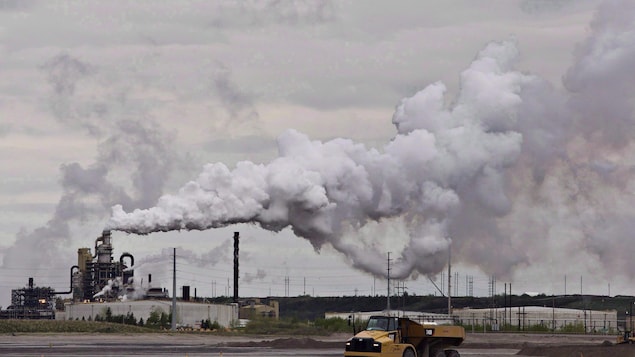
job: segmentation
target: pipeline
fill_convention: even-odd
[[[75,268],[78,272],[79,270],[79,266],[75,265],[70,268],[70,290],[68,291],[64,291],[60,292],[54,291],[53,293],[56,295],[69,294],[73,292],[73,271]]]
[[[125,257],[129,257],[130,259],[130,266],[127,268],[130,268],[134,266],[134,259],[133,255],[127,252],[123,252],[120,258],[120,263],[123,267],[124,263],[124,261],[123,263]]]

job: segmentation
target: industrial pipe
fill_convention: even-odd
[[[75,265],[71,267],[70,272],[70,290],[68,291],[59,292],[55,291],[52,293],[56,295],[69,294],[73,292],[73,270],[76,269],[79,271],[79,266]]]
[[[134,259],[133,255],[127,252],[123,252],[120,258],[120,263],[123,267],[124,263],[124,261],[123,263],[125,257],[129,257],[130,259],[130,266],[127,268],[130,268],[134,266]]]

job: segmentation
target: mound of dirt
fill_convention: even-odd
[[[232,347],[266,347],[278,349],[315,349],[344,348],[344,343],[339,341],[320,341],[309,338],[278,338],[280,339],[256,341],[236,342],[228,342],[219,344],[219,346]]]

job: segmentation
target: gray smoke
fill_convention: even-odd
[[[296,235],[308,239],[317,251],[328,244],[346,256],[354,267],[381,277],[385,274],[385,249],[376,244],[392,237],[370,237],[359,233],[371,225],[394,221],[404,226],[409,238],[394,263],[393,277],[402,278],[418,274],[430,275],[442,270],[450,244],[455,259],[481,267],[484,272],[508,277],[516,268],[551,262],[557,270],[578,259],[590,258],[609,272],[630,266],[635,249],[619,243],[627,239],[635,213],[632,197],[634,119],[633,114],[635,75],[630,67],[635,63],[635,4],[627,1],[610,1],[600,7],[592,24],[592,35],[577,49],[575,62],[564,77],[565,91],[560,91],[542,78],[514,69],[520,52],[513,41],[489,43],[460,75],[460,90],[454,101],[447,105],[445,84],[438,82],[401,101],[392,118],[397,134],[379,151],[341,137],[327,142],[314,141],[292,129],[278,137],[279,157],[264,165],[243,160],[232,169],[221,163],[208,164],[197,178],[185,184],[177,193],[162,196],[154,207],[129,211],[116,204],[106,228],[139,234],[175,230],[201,230],[241,223],[254,223],[274,232],[290,227]]]
[[[220,245],[206,252],[199,253],[180,247],[176,248],[177,260],[181,259],[191,265],[202,268],[214,266],[222,261],[230,261],[231,245],[231,240],[226,240]],[[174,253],[173,248],[165,248],[159,254],[147,255],[137,261],[133,267],[130,267],[126,270],[142,270],[150,266],[158,265],[165,267],[167,262],[172,262]]]
[[[104,70],[67,54],[59,54],[48,61],[41,67],[51,87],[50,95],[47,99],[55,119],[69,127],[84,129],[89,136],[99,139],[98,152],[92,163],[85,165],[75,162],[60,165],[62,193],[53,215],[44,225],[31,231],[23,230],[17,233],[15,244],[4,249],[2,263],[3,268],[18,268],[33,271],[43,270],[50,271],[50,267],[66,270],[75,248],[69,249],[72,233],[72,225],[92,221],[101,221],[110,207],[117,202],[128,208],[150,207],[160,195],[174,166],[178,164],[179,158],[170,146],[171,136],[164,133],[156,123],[148,118],[135,118],[138,113],[135,101],[125,101],[127,84],[104,82],[102,76],[107,77]],[[97,98],[92,95],[94,85],[104,96]],[[67,256],[69,261],[59,260],[60,256]]]
[[[256,281],[262,281],[267,276],[265,271],[262,269],[257,269],[256,273],[248,273],[250,272],[245,273],[243,277],[241,278],[242,282],[246,283],[250,283]]]

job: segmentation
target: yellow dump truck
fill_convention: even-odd
[[[458,346],[465,340],[465,331],[463,327],[450,325],[439,325],[432,323],[420,323],[408,318],[404,318],[389,316],[371,316],[367,324],[366,329],[358,333],[346,342],[344,357],[461,357],[457,350],[451,349],[452,346]]]
[[[616,344],[631,344],[635,343],[635,337],[631,331],[625,331],[623,335],[618,335],[617,337]]]

